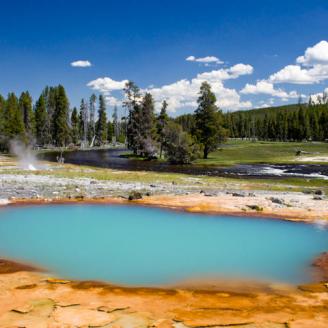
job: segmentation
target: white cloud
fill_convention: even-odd
[[[188,56],[186,59],[186,61],[195,62],[206,64],[214,63],[217,64],[223,64],[224,62],[218,58],[214,56],[209,56],[196,58],[195,56]]]
[[[310,95],[312,102],[317,103],[321,103],[321,102],[323,98],[328,96],[328,88],[327,88],[321,93],[319,93]]]
[[[250,65],[246,65],[241,63],[233,66],[229,68],[223,69],[215,70],[208,72],[201,73],[197,75],[197,79],[201,79],[210,82],[214,82],[218,80],[223,81],[221,80],[235,79],[241,76],[245,75],[249,75],[253,73],[253,67]]]
[[[79,67],[83,68],[92,66],[91,62],[87,60],[76,60],[78,61],[74,61],[69,64],[73,67]]]
[[[107,105],[110,106],[120,106],[122,105],[122,101],[115,97],[111,96],[105,96],[105,100]]]
[[[150,91],[159,105],[165,99],[169,105],[168,110],[172,112],[183,108],[194,109],[197,107],[197,100],[202,82],[206,81],[210,83],[217,98],[217,104],[220,108],[233,110],[251,108],[253,104],[249,101],[241,101],[240,96],[235,89],[226,88],[223,83],[224,80],[235,79],[242,75],[251,74],[253,71],[253,66],[242,64],[237,64],[230,68],[201,73],[191,80],[185,79],[180,80],[171,84],[165,85],[161,87],[147,89]]]
[[[323,40],[318,43],[312,47],[307,48],[304,55],[297,58],[296,62],[305,66],[306,65],[312,65],[318,63],[324,64],[328,64],[328,42],[324,40]]]
[[[253,107],[251,101],[241,101],[240,96],[235,89],[226,88],[223,84],[223,80],[235,79],[243,75],[253,74],[253,66],[242,64],[238,64],[228,68],[201,73],[191,80],[183,79],[170,84],[159,87],[150,86],[141,92],[151,92],[156,102],[156,107],[160,108],[160,104],[164,99],[169,103],[168,111],[174,112],[177,110],[185,108],[194,110],[197,106],[197,100],[200,87],[202,82],[206,81],[211,84],[213,92],[216,94],[218,106],[223,109],[240,109]],[[112,94],[113,91],[123,90],[128,80],[116,81],[109,77],[103,77],[89,82],[87,86],[105,95],[107,104],[113,106],[122,104],[122,99],[115,98]]]
[[[297,64],[289,65],[285,66],[284,68],[270,76],[269,79],[272,83],[280,83],[303,84],[312,84],[319,83],[323,81],[328,79],[328,41],[322,41],[311,47],[307,48],[303,56],[299,56],[296,60]]]
[[[112,79],[109,77],[102,77],[104,78],[99,78],[88,83],[87,86],[106,95],[109,95],[112,91],[121,90],[123,89],[128,81],[129,80],[116,81]]]
[[[271,82],[264,80],[260,80],[262,81],[258,81],[255,85],[247,83],[244,88],[240,91],[240,93],[245,94],[250,94],[255,95],[262,94],[271,95],[271,96],[280,98],[284,100],[293,99],[295,99],[299,97],[298,93],[295,91],[287,92],[279,88],[280,89],[275,89],[273,84]]]
[[[303,84],[313,84],[318,83],[327,79],[328,79],[328,65],[317,64],[312,67],[308,69],[307,68],[303,68],[297,65],[289,65],[285,67],[276,73],[272,74],[269,78],[270,81],[274,83],[280,83]]]

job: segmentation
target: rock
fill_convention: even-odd
[[[247,207],[253,210],[258,211],[263,211],[263,208],[257,205],[246,205]]]
[[[301,291],[313,293],[318,293],[327,292],[328,290],[326,284],[322,283],[309,283],[311,284],[307,284],[299,285],[298,287]]]
[[[129,309],[130,307],[126,306],[128,307],[118,307],[110,308],[106,306],[99,306],[97,309],[97,311],[103,312],[110,313],[118,311],[123,311]]]
[[[45,280],[47,283],[54,284],[67,284],[71,282],[70,280],[59,279],[55,278],[48,278]]]
[[[323,191],[321,190],[315,190],[314,193],[316,195],[323,195]]]
[[[97,181],[93,180],[92,181],[91,179],[90,184],[97,184]]]
[[[241,193],[237,193],[236,192],[232,193],[232,196],[235,197],[245,197],[245,195]]]
[[[252,192],[247,195],[250,197],[256,197],[256,194]]]
[[[16,289],[32,289],[38,286],[35,284],[24,284],[26,285],[21,285],[16,287]]]
[[[128,199],[128,200],[133,201],[131,200],[135,200],[142,199],[143,198],[141,193],[136,191],[133,191],[129,194]]]
[[[320,272],[323,278],[323,279],[328,280],[328,252],[325,252],[321,254],[313,261],[312,266],[317,268]]]
[[[150,184],[151,189],[152,188],[156,188],[156,185],[152,184]]]
[[[213,192],[204,192],[204,196],[209,197],[213,197],[217,196],[217,193]]]
[[[268,199],[270,199],[272,203],[280,204],[281,205],[285,205],[284,201],[285,200],[281,199],[275,197],[271,197]]]
[[[315,196],[314,195],[313,200],[323,200],[323,198],[319,196]]]

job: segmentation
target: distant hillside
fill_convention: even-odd
[[[241,113],[247,113],[251,115],[258,116],[263,116],[266,114],[270,114],[274,112],[282,111],[287,112],[294,112],[298,110],[300,106],[299,104],[288,104],[290,105],[277,106],[261,108],[250,109],[248,110],[243,110],[232,112],[227,113],[227,114],[238,115]],[[302,106],[307,106],[307,104],[302,104]]]
[[[225,125],[229,132],[229,136],[235,138],[256,138],[264,140],[294,141],[311,140],[322,141],[328,139],[328,103],[317,104],[311,103],[309,104],[294,104],[282,106],[264,108],[240,111],[228,113],[225,114]]]
[[[328,139],[328,103],[315,104],[293,104],[281,106],[235,111],[237,112],[229,112],[224,114],[224,126],[228,132],[228,136],[232,138],[244,138],[248,139],[255,138],[263,140],[292,141],[314,140],[319,141],[323,141]],[[192,132],[195,123],[193,114],[186,114],[175,118],[175,121],[181,125],[186,132]]]

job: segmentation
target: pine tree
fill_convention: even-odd
[[[23,91],[19,99],[19,105],[23,118],[24,123],[25,131],[27,135],[30,140],[32,139],[35,132],[35,122],[34,113],[32,107],[32,99],[28,91],[24,92]]]
[[[120,132],[119,134],[119,128],[118,115],[118,111],[117,106],[114,106],[113,115],[112,114],[113,122],[113,127],[114,131],[113,134],[115,138],[115,142],[118,142]]]
[[[81,140],[83,140],[84,145],[85,144],[87,140],[88,130],[88,125],[89,127],[88,120],[88,109],[87,104],[83,98],[81,101],[80,107],[79,120],[79,132]]]
[[[127,144],[129,149],[133,150],[134,154],[139,154],[141,146],[140,141],[141,143],[142,137],[140,134],[140,127],[142,118],[141,115],[141,109],[140,100],[141,96],[140,94],[140,90],[137,85],[133,81],[128,81],[124,89],[126,99],[122,105],[128,110],[128,122],[124,125],[126,125],[126,130]],[[125,116],[125,123],[126,121],[126,114]]]
[[[98,120],[96,124],[96,138],[99,145],[106,143],[107,137],[107,123],[106,110],[105,99],[103,95],[100,95],[99,98]]]
[[[327,141],[328,139],[328,108],[326,105],[326,108],[322,110],[319,121],[320,129],[322,137],[322,140]]]
[[[114,126],[112,122],[108,121],[107,126],[107,142],[110,143],[112,142],[114,133]]]
[[[208,158],[208,154],[215,149],[222,140],[224,136],[222,122],[221,112],[218,111],[216,104],[216,98],[214,94],[211,90],[211,86],[207,82],[203,82],[200,88],[200,95],[197,101],[198,103],[198,107],[195,112],[196,126],[196,135],[199,141],[203,146],[203,158],[206,159]]]
[[[306,140],[308,139],[310,135],[309,130],[309,121],[308,116],[304,107],[302,106],[300,106],[298,113],[298,125],[299,135],[298,140]]]
[[[58,87],[48,87],[48,86],[43,90],[42,94],[45,100],[46,106],[47,116],[47,120],[45,129],[47,130],[46,135],[50,136],[49,144],[55,144],[54,139],[53,141],[54,129],[54,116],[56,104],[56,99],[58,91]]]
[[[80,139],[79,122],[79,118],[78,114],[77,109],[78,108],[74,107],[71,116],[71,136],[73,144],[77,145],[79,143]]]
[[[10,93],[9,92],[4,111],[4,134],[7,138],[11,139],[16,137],[17,138],[23,139],[25,132],[23,118],[21,111],[20,111],[18,99],[14,93]]]
[[[42,146],[50,143],[51,141],[51,137],[49,133],[49,130],[47,126],[48,120],[48,116],[46,108],[46,104],[45,99],[43,94],[41,94],[41,95],[37,101],[35,107],[35,122],[36,138],[37,144],[42,145]]]
[[[155,107],[153,98],[150,93],[146,93],[143,98],[141,106],[141,112],[140,127],[139,125],[140,132],[139,134],[141,138],[140,141],[140,147],[141,155],[145,157],[151,157],[155,155],[156,151],[156,145],[155,141],[157,136],[156,133],[155,115],[154,113]]]
[[[64,86],[60,85],[57,87],[57,91],[55,103],[55,109],[53,115],[53,139],[56,146],[62,147],[68,144],[70,134],[68,122],[69,112],[69,105]]]
[[[159,115],[157,119],[157,132],[160,145],[160,153],[159,157],[162,158],[162,154],[163,148],[165,141],[165,135],[164,131],[166,126],[167,126],[168,121],[168,117],[166,109],[167,109],[168,105],[166,101],[164,100],[162,104],[161,110]]]
[[[5,104],[5,100],[3,96],[1,94],[0,97],[0,138],[3,133],[4,125],[4,116]],[[1,139],[0,141],[1,143]]]
[[[4,135],[4,130],[5,120],[4,116],[5,108],[5,100],[3,96],[1,94],[0,97],[0,151],[2,151],[6,150],[6,141]]]
[[[89,100],[89,106],[90,118],[88,134],[88,138],[90,143],[91,143],[95,135],[95,120],[96,102],[97,98],[95,94],[92,94]]]

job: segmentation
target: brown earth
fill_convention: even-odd
[[[52,278],[40,273],[13,270],[17,272],[0,274],[0,327],[6,328],[13,327],[39,328],[108,327],[116,328],[141,327],[173,328],[198,327],[216,327],[279,328],[285,327],[294,328],[326,328],[328,321],[328,284],[321,283],[301,286],[297,288],[276,286],[271,286],[270,291],[257,289],[251,290],[247,292],[226,290],[223,286],[210,290],[144,288],[130,288],[114,286],[95,282],[76,282]]]
[[[10,201],[8,205],[21,205],[58,204],[70,203],[103,204],[128,204],[154,206],[159,207],[176,210],[183,210],[189,212],[208,214],[219,214],[243,216],[265,217],[298,222],[306,222],[311,223],[319,221],[328,225],[328,200],[319,201],[312,199],[306,195],[298,195],[298,199],[297,204],[293,204],[295,196],[287,194],[282,199],[283,205],[272,202],[270,195],[262,195],[237,197],[230,194],[223,194],[216,196],[207,197],[199,193],[194,193],[185,195],[154,195],[131,201],[123,198],[112,197],[92,198],[83,197],[79,198],[45,199],[15,199]]]
[[[318,269],[323,277],[323,279],[328,280],[328,252],[324,252],[314,260],[313,265],[314,267],[318,268]]]

